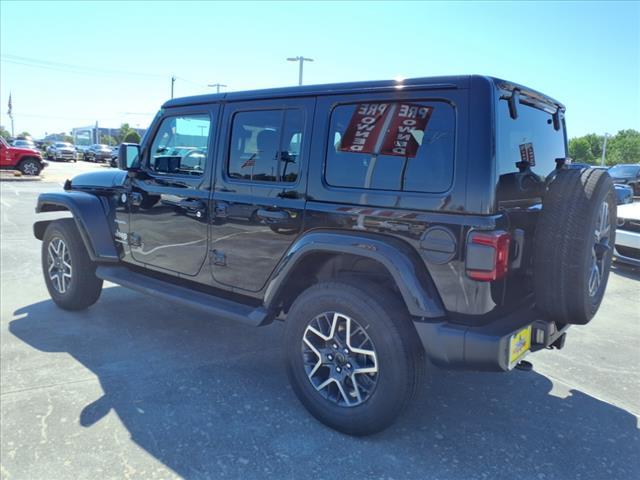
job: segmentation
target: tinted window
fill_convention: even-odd
[[[168,117],[163,120],[152,143],[150,154],[149,169],[159,173],[166,173],[192,175],[203,175],[208,155],[208,150],[210,127],[210,117],[201,113],[201,115],[191,115]]]
[[[443,102],[412,102],[408,103],[374,102],[338,106],[332,112],[327,154],[325,177],[328,184],[333,186],[401,191],[428,192],[443,192],[450,187],[453,175],[455,126],[455,113],[453,107]]]
[[[240,112],[234,115],[233,120],[228,165],[228,175],[232,178],[254,181],[294,183],[298,178],[304,120],[302,111],[295,109],[279,110]]]
[[[497,138],[498,176],[519,171],[516,164],[526,157],[533,159],[533,163],[529,161],[532,171],[543,178],[556,168],[555,158],[566,158],[563,127],[558,130],[554,130],[552,115],[546,111],[523,104],[517,106],[518,119],[512,119],[509,114],[508,104],[506,100],[498,100]]]

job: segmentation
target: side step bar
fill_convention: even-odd
[[[215,317],[221,317],[253,326],[260,326],[270,322],[273,318],[268,310],[263,307],[254,308],[226,299],[193,290],[129,270],[125,267],[105,266],[97,266],[96,276],[102,279],[145,294],[162,298],[189,307],[201,310]]]

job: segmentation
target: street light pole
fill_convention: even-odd
[[[302,56],[298,56],[296,57],[291,57],[287,58],[287,61],[298,62],[299,62],[299,81],[298,85],[302,85],[303,83],[303,65],[305,61],[311,62],[315,61],[311,58],[306,58]]]
[[[223,84],[217,83],[213,83],[215,84],[208,84],[208,87],[212,87],[211,88],[215,87],[216,89],[216,93],[220,94],[220,88],[222,87],[226,88],[228,86]]]
[[[605,166],[606,150],[607,140],[610,136],[609,132],[604,134],[604,139],[602,153],[601,162],[601,166],[604,167]]]
[[[173,76],[171,78],[171,99],[175,98],[174,97],[174,86],[176,78],[177,77]]]

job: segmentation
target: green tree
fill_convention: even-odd
[[[113,146],[117,145],[117,142],[115,138],[111,136],[107,135],[103,135],[100,139],[102,144],[107,144],[105,145]]]
[[[606,161],[607,165],[613,165],[623,163],[640,163],[640,132],[632,129],[620,130],[617,134],[609,139],[607,144]]]
[[[29,132],[25,131],[23,131],[23,132],[19,134],[17,138],[22,139],[24,139],[31,138],[31,134]]]
[[[583,163],[593,163],[594,158],[589,143],[585,137],[579,137],[573,138],[569,141],[569,155],[574,162]]]
[[[135,143],[139,144],[141,140],[141,138],[137,131],[133,130],[130,130],[125,137],[124,136],[123,142],[130,143]]]
[[[590,133],[581,138],[584,138],[589,144],[591,153],[594,159],[597,160],[601,158],[602,154],[602,149],[604,138],[602,135],[598,135],[594,133]]]
[[[132,131],[134,131],[130,126],[128,123],[122,123],[121,126],[116,138],[117,143],[121,143],[125,141],[126,136]]]
[[[10,132],[5,129],[4,126],[0,126],[0,136],[6,140],[8,141],[11,137]]]

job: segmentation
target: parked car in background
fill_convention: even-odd
[[[16,139],[12,144],[13,147],[20,148],[26,148],[30,149],[37,150],[37,148],[36,144],[32,140],[24,139]]]
[[[89,147],[84,153],[84,160],[94,162],[103,162],[110,161],[111,157],[111,147],[107,145],[101,144],[94,144]]]
[[[583,163],[569,163],[568,165],[567,163],[567,167],[573,169],[592,168],[593,168],[593,166],[589,164]]]
[[[55,142],[48,148],[47,153],[47,158],[52,160],[67,161],[71,161],[75,162],[77,157],[77,153],[76,149],[73,144],[66,142]]]
[[[617,261],[619,261],[640,267],[640,203],[635,203],[618,207],[617,214],[618,215],[615,242],[614,255]]]
[[[623,184],[628,185],[633,189],[634,195],[640,195],[640,164],[619,164],[609,168],[608,171],[615,184]]]
[[[111,157],[110,162],[109,161],[111,167],[116,168],[117,168],[117,161],[119,149],[119,146],[113,146],[112,149]]]
[[[618,184],[614,184],[617,202],[618,205],[633,203],[633,190],[630,186],[626,185]]]
[[[0,137],[0,168],[4,169],[19,170],[23,175],[35,176],[39,174],[43,168],[47,165],[42,158],[41,154],[36,148],[26,148],[14,146],[10,146],[4,139]]]

